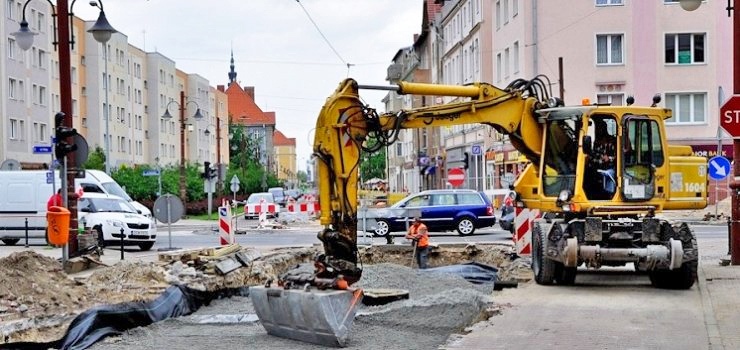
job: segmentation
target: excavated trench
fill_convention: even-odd
[[[364,288],[401,288],[409,291],[409,299],[378,306],[360,306],[350,334],[348,348],[363,349],[386,349],[390,348],[421,349],[435,348],[444,343],[451,335],[463,332],[467,326],[489,317],[493,301],[492,284],[473,284],[456,275],[433,273],[410,268],[411,260],[410,246],[376,246],[362,249],[360,254],[364,267],[363,277],[357,286]],[[322,349],[320,346],[269,336],[254,317],[254,309],[248,297],[233,297],[216,301],[191,315],[156,323],[150,326],[131,329],[120,336],[108,338],[94,345],[93,349],[209,348],[217,343],[220,349],[242,349],[249,345],[267,349]],[[228,287],[261,284],[299,263],[309,262],[318,248],[305,249],[285,249],[256,261],[250,268],[243,268],[224,276],[203,276],[191,279],[181,276],[180,282],[210,290]],[[479,245],[450,245],[437,247],[430,253],[430,267],[436,267],[473,261],[499,267],[498,279],[524,281],[531,278],[528,262],[522,259],[511,259],[511,247],[500,245]]]

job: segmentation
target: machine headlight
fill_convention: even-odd
[[[106,223],[115,227],[124,227],[124,225],[122,221],[116,220],[106,220]]]
[[[559,201],[564,202],[565,202],[569,200],[571,195],[569,190],[562,190],[559,194],[558,199]]]

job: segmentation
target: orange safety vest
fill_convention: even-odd
[[[421,223],[416,227],[412,225],[409,229],[409,236],[412,238],[418,237],[419,239],[417,245],[418,248],[424,248],[429,245],[428,230],[426,224]],[[418,234],[418,232],[423,228],[423,233]]]

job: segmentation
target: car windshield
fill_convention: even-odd
[[[123,200],[119,199],[109,198],[88,198],[89,203],[88,207],[90,208],[92,212],[115,212],[134,213],[138,213],[136,209],[127,202]]]
[[[258,194],[253,194],[248,198],[247,203],[253,204],[254,203],[260,203],[261,199],[268,203],[272,203],[274,202],[272,194],[268,193],[256,193]]]
[[[270,189],[268,192],[272,194],[272,195],[276,197],[280,197],[284,196],[284,192],[283,189],[277,188],[275,189]]]
[[[122,198],[127,201],[132,201],[131,197],[126,193],[120,185],[115,182],[108,182],[106,183],[102,183],[102,185],[108,193],[109,194],[117,196]]]

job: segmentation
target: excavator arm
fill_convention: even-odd
[[[395,142],[401,129],[405,129],[472,124],[485,124],[509,136],[512,143],[521,153],[534,160],[539,159],[542,139],[542,125],[537,122],[534,110],[545,107],[545,101],[549,99],[548,84],[539,78],[531,80],[516,80],[503,90],[488,84],[479,83],[463,86],[400,82],[395,86],[363,86],[351,79],[343,80],[332,96],[328,98],[322,109],[316,124],[314,143],[314,154],[318,160],[318,186],[321,209],[320,223],[326,227],[317,235],[323,244],[325,254],[318,258],[316,277],[322,281],[336,281],[338,277],[351,285],[360,278],[361,271],[357,264],[357,187],[360,156],[364,152],[374,152]],[[463,98],[462,101],[380,114],[362,103],[359,93],[359,89],[372,89],[393,90],[400,94],[436,96],[453,96]],[[368,139],[375,139],[373,146],[368,146]],[[332,288],[337,283],[328,283]]]

